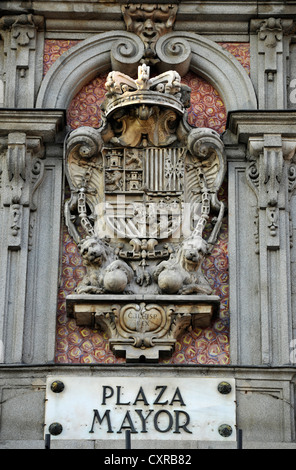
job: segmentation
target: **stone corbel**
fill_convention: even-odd
[[[9,250],[20,250],[22,246],[22,242],[24,235],[22,230],[28,230],[28,216],[25,215],[25,210],[31,212],[36,210],[36,203],[34,199],[35,192],[42,181],[44,172],[44,140],[47,141],[51,133],[55,128],[55,119],[49,124],[50,118],[46,124],[42,119],[46,113],[39,113],[39,130],[37,127],[37,122],[34,118],[34,114],[27,111],[15,113],[16,112],[3,111],[0,116],[0,121],[2,124],[0,133],[4,136],[1,138],[2,148],[2,173],[1,177],[2,181],[1,200],[3,206],[8,211],[6,216],[7,220],[7,245]],[[56,113],[60,117],[60,112]],[[30,122],[34,126],[30,127]]]
[[[9,208],[8,223],[8,236],[7,241],[9,250],[17,250],[21,249],[22,241],[22,231],[24,223],[24,208],[28,207],[31,211],[37,209],[33,203],[33,196],[36,189],[41,182],[43,175],[43,163],[40,158],[43,156],[43,148],[41,138],[27,138],[25,133],[13,132],[8,135],[7,144],[6,164],[3,177],[4,181],[3,206]]]
[[[294,121],[295,117],[290,113],[278,113],[274,111],[247,113],[234,112],[230,116],[229,127],[237,143],[244,143],[247,149],[246,156],[250,163],[246,171],[246,177],[249,184],[257,196],[259,216],[257,227],[263,229],[263,214],[265,214],[266,245],[269,250],[278,250],[280,246],[280,211],[289,211],[289,201],[291,193],[295,187],[295,168],[296,128]]]
[[[267,247],[270,249],[279,249],[280,245],[279,236],[279,210],[284,204],[282,194],[280,191],[283,173],[283,165],[282,140],[280,135],[265,135],[261,138],[250,138],[248,147],[251,164],[247,172],[247,178],[251,186],[256,192],[258,199],[258,207],[266,212],[267,230]]]
[[[271,250],[275,250],[280,248],[279,228],[280,218],[280,210],[285,210],[287,205],[286,194],[290,195],[295,186],[295,166],[294,159],[296,144],[295,140],[291,139],[285,139],[279,134],[266,134],[261,137],[250,137],[248,147],[248,157],[251,162],[247,172],[247,179],[257,195],[258,199],[258,209],[266,211],[267,235],[267,248]]]
[[[103,296],[78,295],[74,294],[67,297],[66,302],[68,316],[75,318],[77,325],[82,325],[100,329],[108,335],[110,348],[116,356],[125,357],[127,361],[145,361],[152,362],[157,361],[162,356],[171,356],[177,340],[187,330],[194,328],[205,328],[209,326],[219,307],[219,298],[215,296],[191,296],[186,300],[181,296],[165,296],[165,299],[153,296],[132,296],[128,297],[107,295]]]

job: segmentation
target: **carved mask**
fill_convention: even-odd
[[[166,4],[162,5],[150,4],[130,4],[132,5],[123,6],[122,9],[124,20],[128,31],[137,34],[143,42],[145,46],[145,58],[151,58],[155,56],[155,45],[158,39],[165,34],[172,31],[173,24],[174,24],[178,7],[175,5]]]

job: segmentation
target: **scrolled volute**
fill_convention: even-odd
[[[156,45],[156,53],[159,60],[158,67],[159,71],[162,72],[172,69],[178,72],[183,77],[188,71],[190,66],[191,56],[191,47],[188,41],[180,35],[176,35],[175,33],[168,33],[159,39]]]
[[[138,66],[144,54],[144,45],[139,37],[132,33],[126,33],[126,37],[120,39],[114,42],[111,49],[111,60],[112,70],[114,70],[126,73],[131,76],[135,76],[137,73]]]
[[[212,151],[220,152],[224,152],[224,147],[219,135],[216,131],[208,128],[198,128],[191,131],[188,136],[188,143],[187,145],[188,149],[192,155],[201,159],[206,159]]]
[[[90,127],[81,127],[71,132],[67,142],[67,151],[68,155],[71,152],[76,159],[89,159],[99,152],[102,146],[102,139],[99,131]]]

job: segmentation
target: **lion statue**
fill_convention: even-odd
[[[207,252],[207,243],[200,236],[186,239],[182,244],[176,255],[172,254],[169,260],[161,262],[155,269],[153,275],[154,281],[158,283],[158,286],[161,292],[167,294],[189,294],[196,293],[208,295],[212,293],[212,289],[202,273],[201,268],[202,263]]]
[[[86,237],[79,245],[79,249],[83,259],[87,272],[75,291],[79,294],[85,293],[83,294],[123,293],[134,277],[134,273],[131,267],[127,265],[124,261],[118,260],[110,247],[107,239],[102,239],[95,237]]]

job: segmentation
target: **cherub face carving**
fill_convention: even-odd
[[[141,38],[145,46],[145,58],[153,58],[155,55],[155,45],[158,39],[165,34],[171,31],[176,17],[177,9],[177,5],[162,4],[158,5],[154,4],[130,4],[132,5],[123,6],[122,9],[124,20],[126,24],[127,30],[136,34]]]

